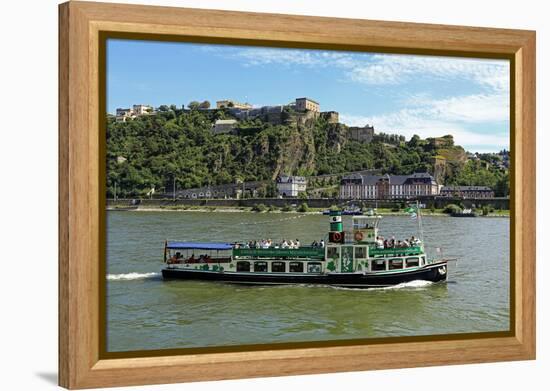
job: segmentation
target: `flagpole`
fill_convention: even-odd
[[[420,240],[423,246],[424,241],[423,238],[423,230],[422,226],[421,215],[420,211],[419,202],[417,198],[416,203],[417,215],[418,227],[420,238]]]

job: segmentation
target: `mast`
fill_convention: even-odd
[[[424,242],[423,237],[423,233],[422,220],[420,211],[419,202],[417,198],[416,203],[417,219],[419,235],[420,240],[423,245]]]

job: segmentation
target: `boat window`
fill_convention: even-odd
[[[425,256],[423,256],[421,257],[421,261],[420,265],[424,265],[426,264],[426,260]]]
[[[250,270],[250,262],[246,261],[238,261],[236,267],[237,272],[249,272]]]
[[[307,265],[307,269],[308,273],[321,273],[322,270],[320,262],[309,262]]]
[[[355,258],[366,258],[366,247],[355,247]]]
[[[272,262],[272,272],[286,272],[286,266],[284,262]]]
[[[267,262],[257,261],[258,262],[254,262],[254,271],[257,272],[267,272]]]
[[[338,256],[338,247],[328,247],[327,250],[327,258],[337,258]]]
[[[371,263],[371,270],[373,271],[377,271],[386,270],[386,264],[385,260],[373,260]]]
[[[404,268],[403,267],[403,259],[391,259],[389,262],[389,270],[400,269]]]
[[[414,267],[419,266],[419,259],[415,257],[413,258],[407,258],[406,261],[406,267]]]
[[[303,264],[302,262],[290,262],[289,265],[289,271],[292,272],[302,272],[304,271]]]

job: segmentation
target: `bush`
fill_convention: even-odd
[[[281,211],[285,212],[289,212],[293,210],[291,206],[288,204],[284,204],[286,205],[281,208]]]
[[[263,212],[267,210],[267,208],[265,204],[261,203],[259,204],[254,204],[252,211],[259,212]]]
[[[391,211],[394,212],[399,212],[401,209],[399,204],[395,204],[393,205],[392,206]]]
[[[303,213],[308,211],[309,209],[307,203],[306,204],[305,202],[301,204],[298,209],[298,212],[302,212]]]
[[[462,210],[463,209],[459,206],[455,204],[449,204],[444,208],[443,212],[449,214],[456,213],[460,213]]]
[[[495,211],[492,205],[488,204],[490,205],[485,205],[481,208],[482,212],[482,215],[485,216],[489,215],[489,213],[493,213]]]
[[[278,209],[275,205],[271,205],[268,207],[268,211],[271,212],[277,211]]]

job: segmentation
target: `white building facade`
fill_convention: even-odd
[[[409,175],[364,175],[356,174],[347,176],[342,178],[340,186],[340,199],[401,199],[414,198],[420,196],[434,196],[439,194],[440,187],[433,177],[427,173],[417,173]]]
[[[307,181],[305,177],[301,176],[294,176],[282,175],[277,178],[276,185],[279,196],[286,197],[297,197],[301,193],[306,191],[307,187]]]

